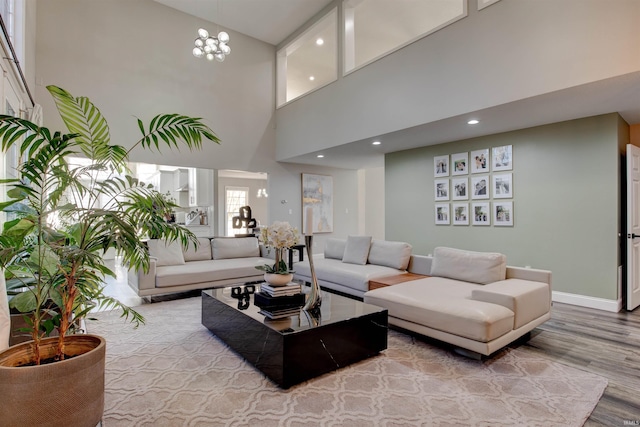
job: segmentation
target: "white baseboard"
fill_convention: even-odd
[[[619,312],[622,308],[622,300],[611,300],[600,298],[567,293],[555,291],[552,291],[552,301],[562,303],[591,308],[612,312]]]

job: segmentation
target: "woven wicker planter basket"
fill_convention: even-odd
[[[46,425],[71,427],[80,426],[95,427],[101,420],[104,409],[104,379],[106,342],[102,337],[91,335],[73,335],[65,338],[65,354],[77,356],[60,362],[37,366],[14,367],[26,361],[33,360],[32,341],[16,345],[0,353],[0,394],[2,401],[0,408],[0,426],[18,426],[22,427]],[[41,342],[41,356],[44,360],[56,354],[57,338],[47,338]]]

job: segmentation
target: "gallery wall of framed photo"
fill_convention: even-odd
[[[513,178],[513,145],[504,145],[478,150],[437,156],[433,157],[434,165],[434,179],[435,225],[474,226],[504,226],[509,227],[514,225]]]

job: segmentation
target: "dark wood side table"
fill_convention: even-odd
[[[305,244],[299,244],[291,247],[288,251],[288,257],[289,269],[293,271],[293,255],[294,249],[298,251],[298,255],[299,261],[303,261],[304,259],[304,253],[303,249],[305,248]]]
[[[377,278],[369,281],[369,290],[395,285],[400,283],[431,277],[426,275],[422,275],[406,272],[393,275]]]

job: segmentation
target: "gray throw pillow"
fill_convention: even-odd
[[[371,236],[348,236],[342,261],[344,263],[363,265],[367,263],[368,256],[372,238]]]
[[[176,241],[170,242],[169,243],[164,240],[150,239],[147,243],[150,256],[157,258],[157,266],[180,265],[185,264],[185,261],[180,242]]]
[[[344,255],[346,243],[345,239],[329,238],[326,240],[324,252],[324,257],[328,259],[335,259],[342,260]]]

